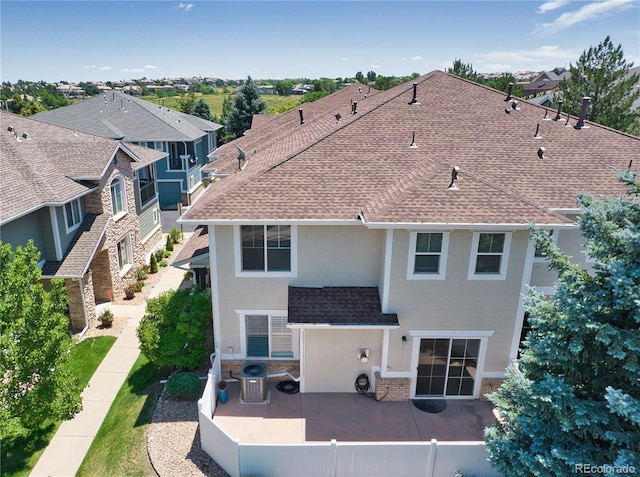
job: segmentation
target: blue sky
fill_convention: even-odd
[[[575,63],[581,53],[610,35],[614,44],[622,44],[626,59],[640,66],[640,4],[637,0],[537,1],[523,0],[501,1],[270,1],[106,1],[2,1],[0,5],[1,39],[0,77],[2,81],[81,81],[192,76],[259,79],[339,77],[352,76],[358,71],[400,76],[448,68],[456,57],[472,63],[475,70],[483,73],[505,71],[546,70]]]

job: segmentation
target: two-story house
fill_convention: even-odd
[[[71,300],[69,314],[72,328],[77,332],[89,325],[95,317],[95,303],[111,301],[112,294],[122,295],[124,286],[134,281],[135,268],[147,264],[151,251],[161,243],[162,235],[157,195],[156,162],[166,160],[166,153],[88,134],[7,113],[0,113],[1,126],[0,185],[0,240],[13,246],[23,246],[31,239],[41,254],[40,266],[43,280],[63,278]]]
[[[286,370],[299,377],[301,392],[353,392],[358,375],[366,373],[379,398],[402,400],[413,398],[478,398],[484,381],[503,377],[506,368],[517,355],[525,316],[523,300],[529,285],[551,295],[555,278],[528,235],[532,221],[552,234],[560,247],[586,268],[590,268],[577,222],[576,192],[584,189],[596,195],[623,195],[625,190],[616,180],[614,169],[625,169],[640,150],[640,139],[511,97],[506,94],[437,70],[381,93],[357,84],[251,129],[247,135],[220,148],[212,165],[217,179],[180,219],[206,225],[213,311],[214,339],[225,377],[247,360],[267,363],[270,372]],[[190,247],[202,267],[202,245]],[[204,241],[204,229],[193,240]]]
[[[166,159],[158,163],[156,169],[160,207],[164,209],[176,209],[178,203],[188,206],[204,188],[201,168],[209,162],[207,156],[217,148],[216,133],[222,126],[195,116],[178,112],[163,106],[117,91],[109,91],[70,106],[36,114],[33,118],[52,124],[103,137],[109,138],[166,152]]]

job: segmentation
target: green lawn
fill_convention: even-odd
[[[0,476],[9,477],[28,476],[58,428],[61,422],[45,421],[40,427],[24,437],[3,442],[0,449]],[[104,336],[84,340],[73,347],[70,357],[74,374],[84,389],[91,377],[115,341],[116,337]]]
[[[279,114],[293,108],[297,107],[301,103],[302,95],[283,96],[275,95],[262,95],[261,97],[267,101],[267,107],[264,113],[271,114]],[[219,94],[210,94],[204,95],[196,93],[197,99],[204,99],[209,106],[211,113],[219,117],[222,115],[222,105],[225,98],[229,94],[220,92]],[[179,96],[175,96],[159,98],[155,95],[143,96],[145,100],[155,103],[160,104],[164,101],[165,106],[178,111],[178,100]]]
[[[78,477],[85,476],[89,477],[107,475],[111,477],[123,476],[130,477],[144,477],[156,475],[149,462],[146,446],[145,429],[151,419],[154,407],[162,388],[159,382],[167,373],[152,365],[144,356],[140,355],[115,399],[77,474]]]

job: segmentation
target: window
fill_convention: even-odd
[[[140,200],[141,205],[143,206],[151,201],[156,198],[155,182],[155,178],[153,165],[149,165],[140,169],[137,173],[138,177],[139,186]]]
[[[534,257],[535,262],[536,261],[543,261],[547,260],[541,249],[536,245]],[[557,242],[557,235],[556,230],[542,230],[542,232],[547,234],[552,240],[554,244]]]
[[[472,245],[472,258],[470,262],[469,279],[505,279],[511,237],[511,233],[479,233],[475,232],[473,236]]]
[[[129,234],[123,238],[117,243],[117,247],[118,263],[120,272],[124,274],[128,269],[133,262],[132,255],[130,239]]]
[[[292,345],[292,336],[291,331],[287,326],[287,317],[283,316],[261,315],[245,315],[246,344],[246,353],[247,357],[293,358]]]
[[[410,236],[408,272],[407,279],[444,279],[446,270],[446,257],[448,246],[449,233],[422,233],[412,232]]]
[[[126,201],[125,194],[124,181],[120,178],[115,178],[111,183],[110,188],[112,208],[112,213],[114,218],[120,215],[123,215],[126,211]]]
[[[79,199],[76,199],[64,205],[65,220],[67,231],[68,232],[77,228],[82,220],[82,213],[81,204]]]
[[[170,153],[168,158],[169,166],[169,170],[184,170],[183,160],[180,156],[182,152],[178,149],[185,149],[178,147],[178,143],[170,143]]]
[[[242,251],[241,258],[242,264],[241,271],[278,272],[288,272],[292,270],[291,263],[291,243],[292,231],[290,225],[261,225],[257,226],[251,225],[246,226],[241,226],[241,245]]]

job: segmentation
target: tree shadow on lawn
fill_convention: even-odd
[[[169,370],[165,368],[159,368],[150,362],[147,362],[128,376],[126,383],[131,394],[140,397],[145,396],[143,404],[135,422],[133,427],[137,427],[150,424],[154,408],[163,386],[160,381],[168,375]]]
[[[57,423],[47,421],[38,428],[33,430],[25,436],[12,439],[8,439],[2,442],[0,448],[0,475],[4,476],[17,475],[27,475],[36,462],[29,462],[33,455],[44,450],[51,440],[57,428]]]

